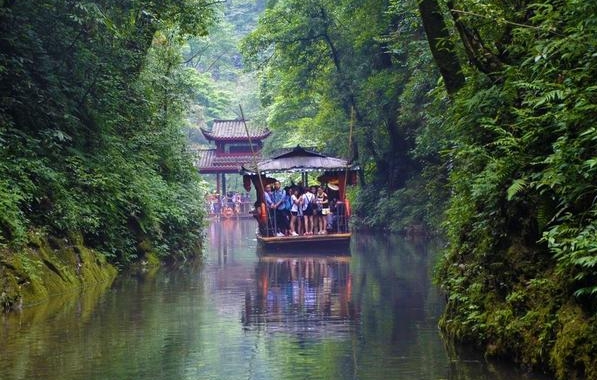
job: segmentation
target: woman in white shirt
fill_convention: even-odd
[[[290,235],[297,236],[302,233],[302,219],[303,213],[302,214],[301,196],[299,195],[299,191],[296,187],[291,190],[291,207],[290,211],[291,215],[290,220]]]

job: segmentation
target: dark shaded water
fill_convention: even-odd
[[[385,379],[539,379],[505,367],[487,363],[474,353],[457,353],[443,342],[436,327],[443,305],[441,296],[431,284],[431,271],[438,254],[431,243],[413,244],[392,236],[356,234],[353,239],[350,255],[311,252],[305,255],[258,255],[254,238],[255,222],[248,220],[216,223],[210,226],[207,234],[210,241],[204,265],[188,265],[135,276],[122,276],[108,289],[92,289],[79,296],[70,295],[2,318],[0,328],[0,379],[165,379]]]

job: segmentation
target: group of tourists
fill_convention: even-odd
[[[277,236],[291,236],[325,234],[333,230],[335,217],[334,212],[336,202],[335,198],[330,199],[322,186],[312,186],[308,187],[296,186],[281,188],[281,183],[277,181],[272,184],[265,185],[264,198],[265,204],[268,211],[268,226],[269,234]]]
[[[218,217],[223,214],[228,210],[231,210],[234,215],[238,215],[247,213],[251,204],[249,193],[231,192],[227,192],[223,197],[216,193],[206,195],[206,207],[209,215],[214,215]]]

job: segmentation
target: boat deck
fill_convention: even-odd
[[[350,231],[345,233],[336,233],[321,235],[282,236],[281,237],[273,236],[265,236],[257,235],[257,239],[261,246],[268,249],[293,248],[297,248],[301,249],[308,248],[320,248],[324,253],[330,249],[343,249],[348,248],[351,237]]]

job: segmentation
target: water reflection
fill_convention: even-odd
[[[324,335],[342,338],[350,331],[347,326],[359,316],[352,302],[352,281],[349,256],[339,256],[329,257],[323,256],[313,257],[263,256],[258,259],[255,271],[256,285],[255,289],[246,293],[244,310],[242,316],[243,326],[272,331],[283,331],[313,337]]]
[[[238,250],[239,246],[243,241],[243,236],[248,236],[250,231],[247,231],[249,224],[247,223],[240,223],[233,219],[223,219],[222,221],[216,222],[212,222],[207,229],[207,238],[209,242],[209,247],[210,255],[216,255],[219,265],[226,264],[230,254],[234,254]]]
[[[432,243],[405,241],[396,236],[356,233],[353,238],[350,255],[330,255],[326,252],[258,254],[254,221],[225,220],[210,225],[206,232],[208,242],[203,262],[162,269],[155,273],[121,275],[110,289],[97,288],[80,296],[74,295],[0,318],[0,379],[90,380],[151,379],[159,380],[182,379],[261,379],[265,380],[334,379],[444,379],[465,380],[488,379],[539,379],[503,365],[486,363],[478,353],[457,352],[443,343],[437,328],[437,320],[443,308],[443,297],[431,283],[431,272],[438,255]]]

